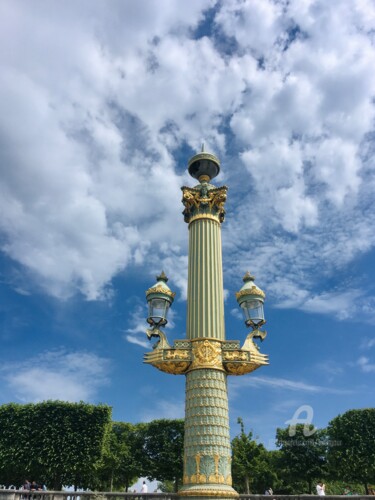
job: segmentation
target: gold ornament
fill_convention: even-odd
[[[169,361],[171,362],[160,362],[150,363],[154,366],[160,370],[167,373],[176,375],[185,373],[187,370],[190,364],[190,362],[185,362],[183,361],[179,362],[175,362]]]
[[[221,354],[221,341],[215,341],[209,340],[205,339],[207,340],[192,341],[192,345],[193,361],[190,369],[194,369],[206,367],[211,368],[223,369],[222,365]]]
[[[238,300],[240,297],[248,295],[253,295],[260,296],[264,298],[265,298],[265,293],[255,285],[254,284],[251,288],[247,288],[238,292],[236,292],[236,299]]]
[[[223,354],[223,361],[230,360],[243,361],[248,359],[248,354],[245,352],[237,350],[238,351],[224,351]]]
[[[166,289],[168,288],[163,287],[160,285],[158,285],[158,286],[150,288],[145,292],[147,297],[150,293],[161,293],[172,297],[173,298],[174,298],[176,294],[170,290]]]
[[[177,349],[172,349],[166,351],[165,359],[189,359],[190,355],[189,351],[185,350]]]

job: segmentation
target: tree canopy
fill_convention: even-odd
[[[280,450],[278,464],[282,477],[292,484],[297,482],[307,482],[308,488],[308,493],[313,493],[313,483],[321,479],[325,476],[326,452],[326,434],[325,430],[314,429],[312,425],[309,426],[309,432],[306,432],[306,424],[297,424],[291,434],[290,428],[282,429],[278,428],[276,434],[276,443]]]
[[[144,425],[140,424],[136,425],[123,422],[112,422],[106,435],[102,456],[97,468],[98,482],[98,489],[108,491],[119,491],[123,489],[127,492],[131,485],[142,474],[142,447],[143,445],[141,431]]]
[[[21,405],[12,403],[0,406],[0,481],[15,484],[22,484],[26,475],[47,484],[50,489],[61,489],[62,485],[74,485],[86,488],[93,478],[96,463],[101,457],[106,429],[109,424],[111,415],[111,408],[105,405],[92,405],[84,403],[69,403],[58,401],[47,401],[42,403]]]
[[[348,482],[360,482],[365,488],[367,494],[369,484],[375,484],[375,408],[366,409],[351,410],[334,418],[329,424],[327,430],[329,438],[328,461],[330,471]]]
[[[263,493],[265,489],[272,486],[276,479],[276,475],[270,466],[270,455],[262,444],[256,442],[252,437],[252,432],[245,433],[243,420],[239,417],[237,421],[240,425],[241,429],[240,434],[232,440],[232,450],[233,454],[232,461],[232,472],[234,487],[238,492],[247,494],[257,492]]]
[[[21,485],[26,478],[43,482],[50,489],[61,489],[62,485],[71,485],[105,491],[126,491],[140,476],[159,481],[160,489],[178,491],[183,475],[184,420],[155,420],[148,423],[133,424],[122,422],[110,422],[111,410],[108,406],[48,401],[36,404],[7,404],[0,406],[0,483]],[[333,419],[327,429],[316,429],[312,426],[297,424],[293,428],[277,429],[276,442],[279,449],[269,451],[253,437],[252,431],[246,434],[242,418],[238,419],[241,433],[232,440],[232,472],[234,488],[240,493],[264,493],[265,489],[271,487],[275,493],[288,494],[315,493],[312,485],[324,478],[327,484],[326,493],[331,494],[343,494],[347,487],[355,492],[362,493],[362,488],[369,492],[375,483],[375,409],[349,410]]]
[[[162,419],[152,421],[144,426],[142,431],[143,437],[143,450],[144,456],[143,465],[144,475],[151,480],[156,479],[162,482],[169,481],[173,481],[175,491],[177,491],[182,480],[183,472],[183,452],[184,430],[184,420],[174,420]]]

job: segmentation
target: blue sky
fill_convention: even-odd
[[[145,334],[147,312],[144,293],[163,269],[176,296],[167,330],[170,341],[185,336],[188,229],[183,221],[180,186],[196,184],[186,172],[187,160],[204,144],[221,159],[222,169],[214,184],[229,186],[226,221],[222,225],[226,338],[244,340],[246,332],[235,298],[245,272],[250,269],[267,295],[265,307],[268,335],[260,348],[270,356],[270,365],[246,376],[228,378],[232,436],[239,432],[237,417],[268,447],[273,447],[276,427],[284,427],[303,404],[313,408],[313,424],[322,428],[338,414],[350,409],[374,406],[375,350],[375,277],[374,184],[375,8],[371,0],[323,0],[257,1],[253,0],[127,1],[12,1],[0,2],[0,170],[0,334],[2,361],[0,368],[0,402],[33,402],[52,399],[109,403],[113,408],[113,419],[131,422],[184,417],[184,377],[167,375],[141,362],[150,345]]]

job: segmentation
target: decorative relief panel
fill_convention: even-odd
[[[202,484],[206,483],[213,484],[225,484],[231,486],[232,484],[231,467],[231,455],[221,455],[217,453],[208,455],[197,452],[194,456],[185,456],[185,472],[183,480],[184,484]]]
[[[205,339],[207,340],[200,340],[192,341],[192,352],[193,358],[190,370],[205,368],[211,368],[222,369],[221,348],[221,342]]]

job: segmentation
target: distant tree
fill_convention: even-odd
[[[348,495],[350,494],[357,495],[357,494],[361,495],[365,494],[365,490],[362,484],[356,483],[350,483],[346,481],[338,480],[328,479],[325,483],[326,487],[325,486],[325,491],[326,495]]]
[[[175,485],[173,481],[166,481],[162,482],[158,482],[157,485],[158,490],[162,491],[160,492],[173,493],[175,490]]]
[[[182,480],[183,472],[183,451],[184,429],[184,420],[172,420],[163,419],[152,421],[144,426],[141,432],[143,435],[143,474],[151,480],[157,480],[163,482],[172,481],[174,484],[174,490],[177,492]]]
[[[94,480],[95,464],[101,457],[106,429],[110,421],[111,409],[105,405],[91,405],[83,403],[68,403],[57,401],[49,401],[41,403],[21,405],[12,403],[0,406],[0,482],[7,484],[21,484],[26,475],[46,484],[52,489],[60,490],[64,484],[74,485],[78,487],[87,487]]]
[[[290,427],[283,429],[278,428],[276,432],[276,443],[280,450],[278,461],[280,472],[279,476],[285,481],[289,483],[292,489],[300,489],[304,482],[307,483],[307,488],[310,495],[313,491],[313,483],[324,477],[326,473],[326,454],[327,446],[326,431],[315,429],[311,424],[306,429],[306,425],[298,424],[294,427],[294,432],[290,433]],[[301,491],[296,492],[301,493]]]
[[[357,482],[363,485],[367,494],[369,490],[369,484],[375,484],[375,408],[366,409],[351,410],[334,418],[329,424],[327,429],[329,438],[328,460],[329,468],[331,474],[348,482]]]
[[[140,435],[139,429],[142,424],[134,425],[129,423],[119,422],[112,422],[105,439],[102,457],[97,467],[98,489],[104,491],[123,490],[127,491],[131,485],[142,473],[141,459],[142,449],[142,438]]]
[[[241,433],[232,440],[232,471],[234,487],[241,493],[249,494],[252,492],[263,493],[266,488],[273,486],[277,479],[276,475],[272,468],[271,456],[264,446],[252,439],[252,433],[245,434],[243,420],[239,417],[237,422],[241,425]]]

